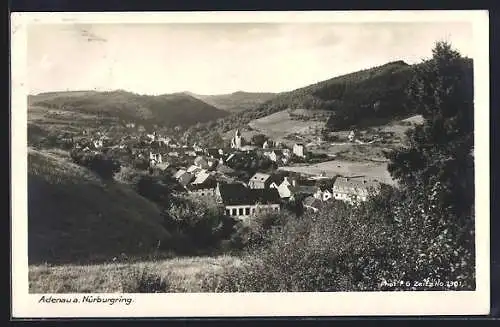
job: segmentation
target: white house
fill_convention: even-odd
[[[162,163],[162,155],[159,153],[154,153],[150,152],[149,159],[151,165],[155,165],[161,163]]]
[[[305,151],[306,153],[305,147],[304,145],[300,143],[295,143],[293,147],[293,150],[292,150],[295,155],[299,157],[305,157]]]
[[[239,219],[247,219],[257,214],[264,212],[278,212],[281,210],[279,192],[275,189],[250,189],[241,184],[218,184],[216,190],[216,196],[219,202],[222,203],[225,209],[225,214]]]
[[[362,180],[356,179],[354,178],[338,177],[335,182],[333,186],[333,197],[338,200],[344,201],[350,203],[354,203],[362,201],[366,201],[371,194],[377,194],[380,190],[380,183],[372,181]]]
[[[195,180],[188,185],[186,187],[190,195],[195,195],[205,197],[205,196],[214,197],[216,196],[216,192],[217,184],[216,180],[211,176],[207,176],[204,179],[197,176]]]
[[[348,135],[348,139],[351,143],[352,142],[355,140],[356,136],[356,134],[354,130],[351,130]]]
[[[271,179],[271,175],[263,173],[257,173],[251,177],[248,186],[253,189],[263,189],[268,188],[272,181],[269,179]]]
[[[330,200],[333,196],[333,194],[332,190],[325,186],[318,186],[316,189],[316,191],[313,196],[318,199],[322,201],[326,201]]]
[[[93,140],[93,144],[94,148],[102,148],[103,146],[103,140],[101,139],[96,139],[98,140]]]

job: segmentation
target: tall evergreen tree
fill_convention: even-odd
[[[469,213],[473,205],[474,199],[474,173],[473,168],[474,122],[473,91],[472,60],[463,57],[446,42],[437,42],[433,50],[433,55],[431,59],[417,66],[415,77],[410,84],[408,90],[409,105],[414,107],[424,118],[425,123],[407,132],[408,142],[406,148],[387,154],[390,160],[389,171],[405,188],[421,188],[421,192],[430,192],[430,187],[440,193],[440,204],[443,209],[450,210],[457,215]]]

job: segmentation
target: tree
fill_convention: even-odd
[[[433,57],[416,67],[415,77],[408,86],[409,105],[414,106],[424,119],[424,123],[407,132],[408,141],[405,148],[386,154],[390,161],[388,168],[392,176],[400,182],[402,194],[400,204],[395,206],[394,215],[399,223],[399,238],[409,240],[403,243],[408,245],[414,255],[408,259],[429,267],[435,267],[433,272],[434,276],[465,280],[467,285],[473,285],[474,267],[474,160],[472,155],[474,123],[472,61],[463,57],[446,42],[437,42],[433,51]]]
[[[391,161],[389,167],[391,174],[405,186],[410,188],[418,186],[433,187],[438,181],[444,193],[442,207],[454,210],[457,215],[469,211],[473,203],[474,186],[473,159],[472,155],[474,122],[472,71],[472,63],[465,59],[446,42],[438,42],[433,50],[433,58],[416,67],[415,77],[408,87],[409,104],[415,107],[425,120],[424,124],[408,131],[408,146],[401,150],[392,152],[388,156]]]
[[[266,135],[262,134],[256,134],[252,136],[251,141],[253,144],[257,146],[262,147],[264,143],[268,140],[268,137]]]

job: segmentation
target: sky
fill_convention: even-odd
[[[30,95],[45,92],[71,90],[124,90],[136,93],[154,95],[188,91],[200,94],[225,94],[238,91],[257,92],[277,92],[288,91],[340,75],[398,60],[413,64],[430,57],[434,42],[441,40],[448,41],[465,56],[473,57],[473,39],[472,24],[463,22],[413,23],[297,23],[293,24],[263,23],[218,23],[122,24],[69,24],[31,25],[28,31],[28,82]]]

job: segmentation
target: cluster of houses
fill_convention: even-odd
[[[257,172],[248,180],[242,180],[231,166],[232,161],[239,157],[257,153],[278,164],[288,164],[293,157],[305,158],[307,154],[305,145],[297,143],[290,149],[267,141],[260,147],[242,144],[241,133],[237,130],[231,141],[231,147],[227,149],[219,148],[201,148],[195,144],[191,146],[181,145],[169,138],[154,133],[141,135],[140,140],[145,147],[132,151],[132,155],[148,161],[150,170],[156,174],[170,174],[189,194],[205,197],[212,197],[225,208],[226,214],[237,218],[244,219],[263,211],[279,212],[283,204],[300,199],[305,209],[315,212],[319,211],[323,203],[333,199],[353,203],[366,200],[371,192],[377,192],[381,186],[377,183],[356,178],[339,177],[330,179],[330,183],[318,183],[318,180],[329,180],[325,176],[307,177],[294,177],[281,173],[271,173]],[[86,144],[84,149],[96,151],[106,146],[118,148],[130,148],[130,141],[140,141],[135,137],[126,137],[112,145],[105,135],[97,134],[92,140],[91,144]]]
[[[380,188],[379,183],[358,178],[338,177],[333,179],[325,177],[308,178],[287,176],[282,173],[269,173],[257,172],[246,182],[231,177],[231,170],[226,166],[211,166],[207,159],[199,155],[188,168],[171,171],[172,175],[185,189],[188,194],[204,197],[211,197],[223,206],[227,215],[242,219],[246,219],[257,213],[264,211],[279,212],[284,204],[290,201],[300,200],[306,210],[318,212],[326,201],[339,200],[352,204],[367,200],[370,194],[378,192]],[[317,183],[323,179],[328,183]]]

